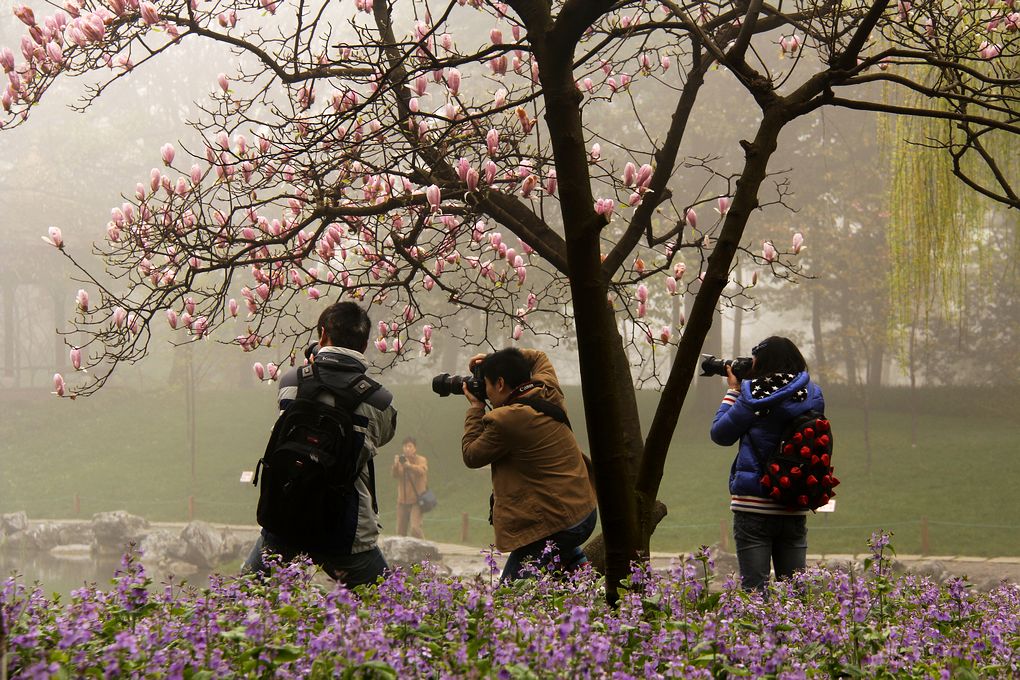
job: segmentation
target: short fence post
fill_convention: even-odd
[[[930,546],[929,533],[928,518],[925,516],[921,518],[921,546],[920,551],[922,555],[930,554]]]
[[[724,519],[720,521],[720,550],[724,552],[728,552],[729,548],[728,544],[729,532],[727,523]]]
[[[188,518],[191,522],[194,518],[195,510],[195,506],[194,497],[193,495],[188,497]]]
[[[77,492],[74,496],[74,513],[76,517],[80,515],[80,496]]]
[[[467,543],[469,536],[469,518],[468,513],[462,511],[461,518],[461,533],[460,537],[462,543]]]

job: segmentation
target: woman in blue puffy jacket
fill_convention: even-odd
[[[789,509],[771,499],[760,481],[764,474],[765,459],[777,446],[784,430],[794,418],[810,410],[824,411],[824,400],[820,388],[810,380],[805,360],[795,344],[785,337],[773,336],[764,340],[752,349],[753,365],[744,380],[738,379],[727,365],[728,389],[714,419],[711,430],[711,440],[724,447],[739,442],[739,448],[731,468],[729,486],[734,522],[734,534],[742,586],[745,590],[764,589],[768,581],[771,563],[778,579],[786,578],[805,566],[807,549],[806,510]]]

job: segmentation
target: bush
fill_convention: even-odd
[[[744,594],[732,580],[710,589],[708,551],[678,560],[664,573],[636,567],[616,609],[605,604],[601,580],[587,570],[564,582],[546,575],[500,587],[493,559],[490,576],[467,580],[442,576],[429,566],[394,573],[377,585],[353,590],[322,585],[308,562],[277,566],[269,578],[214,578],[209,588],[198,589],[170,581],[155,589],[134,554],[126,555],[108,592],[92,586],[75,591],[66,605],[10,578],[3,584],[0,645],[10,676],[55,677],[109,676],[199,678],[226,676],[344,678],[435,677],[761,677],[942,677],[1015,676],[1020,670],[1020,587],[1004,584],[991,594],[974,593],[962,579],[941,586],[920,576],[893,577],[889,570],[887,537],[876,535],[872,541],[873,556],[861,570],[837,571],[811,569],[763,594]]]

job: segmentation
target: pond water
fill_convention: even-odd
[[[115,571],[120,567],[120,558],[113,556],[91,556],[57,557],[47,553],[10,553],[0,548],[0,578],[5,579],[15,574],[21,576],[21,582],[27,586],[39,583],[48,596],[57,593],[64,599],[74,590],[88,584],[95,584],[102,590],[110,589]],[[208,582],[209,571],[201,570],[185,577],[175,576],[175,582],[184,579],[192,585],[205,586]],[[146,573],[153,581],[153,588],[158,588],[168,574],[147,567]]]

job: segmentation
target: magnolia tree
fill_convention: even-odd
[[[86,104],[108,85],[193,40],[218,43],[232,51],[210,95],[199,94],[195,143],[168,142],[152,154],[162,159],[116,207],[96,248],[106,268],[90,266],[55,227],[47,237],[81,270],[71,363],[92,369],[69,384],[55,377],[58,395],[88,394],[99,388],[119,363],[144,357],[155,326],[166,324],[184,341],[220,334],[246,351],[294,346],[325,303],[344,297],[370,303],[379,322],[374,344],[384,358],[430,352],[456,324],[450,316],[459,310],[483,310],[489,344],[520,340],[549,313],[569,323],[576,335],[585,411],[607,552],[610,597],[631,560],[647,551],[665,456],[719,299],[743,294],[761,271],[794,277],[801,235],[751,244],[743,236],[752,214],[768,202],[784,202],[783,182],[767,182],[780,134],[789,123],[829,105],[944,121],[924,144],[952,152],[959,172],[976,188],[1016,206],[1012,180],[988,139],[1015,139],[1019,15],[1008,0],[909,2],[675,2],[671,0],[473,0],[347,3],[208,0],[68,0],[61,10],[14,9],[26,29],[19,49],[0,52],[8,83],[3,92],[4,128],[22,124],[50,86],[63,76],[89,76]],[[717,117],[731,107],[755,108],[747,139],[730,140],[739,160],[727,168],[713,156],[689,157],[691,121],[712,80],[725,80],[725,99],[701,114]],[[647,356],[670,357],[653,423],[644,437],[639,424],[631,370],[634,337]],[[673,316],[669,297],[693,294],[686,318]],[[739,257],[746,282],[730,275]]]

